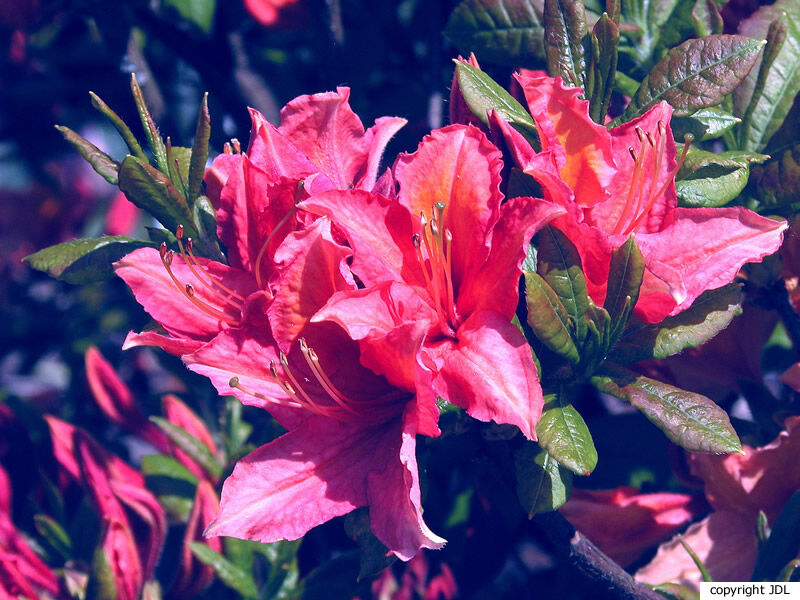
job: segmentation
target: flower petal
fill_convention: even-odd
[[[267,312],[275,339],[282,350],[287,352],[309,320],[327,301],[333,293],[345,289],[354,289],[355,285],[346,262],[352,251],[334,242],[330,222],[326,219],[320,219],[304,230],[289,236],[274,257],[282,266],[277,279],[270,284],[277,288],[274,300],[268,307]]]
[[[429,220],[437,203],[445,203],[443,226],[452,233],[452,276],[455,290],[465,283],[473,269],[484,262],[489,252],[490,231],[497,221],[502,197],[499,187],[502,164],[500,152],[479,129],[471,126],[452,125],[434,131],[423,139],[415,153],[398,157],[395,167],[395,176],[400,185],[399,200],[416,220],[422,212]],[[416,223],[414,229],[420,229]]]
[[[172,280],[163,263],[157,250],[150,248],[142,248],[127,255],[115,264],[116,273],[126,282],[143,308],[175,338],[208,341],[229,323],[237,321],[239,316],[236,303],[227,293],[210,288],[209,284],[198,278],[180,255],[175,255],[172,261],[171,268],[178,282]],[[244,297],[255,291],[255,282],[248,273],[199,257],[196,261],[207,277],[214,279]],[[194,289],[196,303],[190,300],[184,288],[189,283]]]
[[[649,322],[658,322],[667,316],[676,314],[689,307],[696,298],[706,290],[718,288],[732,281],[743,264],[758,261],[779,249],[787,223],[782,220],[778,221],[762,217],[742,207],[725,208],[676,209],[674,222],[659,233],[637,234],[637,243],[645,258],[647,269],[667,285],[674,302],[672,310],[665,314],[639,301],[636,307],[637,314]]]
[[[702,521],[691,526],[682,536],[684,541],[704,563],[714,581],[747,581],[754,567],[757,552],[756,525],[755,514],[749,519],[739,512],[724,511],[713,513]],[[697,591],[702,578],[692,559],[676,538],[661,545],[656,555],[650,563],[637,571],[635,577],[637,581],[653,585],[669,582],[685,585]]]
[[[398,439],[382,450],[390,457],[384,470],[370,472],[367,477],[367,490],[371,527],[377,538],[381,541],[401,560],[408,561],[423,548],[440,549],[447,541],[432,532],[422,519],[419,480],[416,456],[416,426],[414,416],[405,418],[406,423],[400,436],[394,435]]]
[[[473,314],[457,331],[457,340],[443,355],[443,364],[439,375],[439,379],[445,399],[466,409],[470,415],[482,421],[516,425],[528,439],[536,440],[535,428],[543,409],[543,396],[530,348],[520,332],[508,319],[496,313],[486,311]]]
[[[539,130],[543,151],[552,150],[556,155],[561,177],[575,193],[577,203],[583,207],[589,207],[609,197],[608,186],[615,176],[614,159],[611,144],[611,136],[604,126],[596,123],[589,117],[588,101],[579,99],[584,92],[579,88],[565,88],[560,78],[520,74],[515,77],[522,87],[531,113]]]
[[[563,208],[555,204],[542,200],[524,197],[509,199],[501,208],[501,216],[492,233],[491,249],[485,264],[463,284],[457,300],[457,312],[462,315],[466,315],[483,310],[493,311],[508,317],[509,322],[517,307],[519,282],[522,262],[525,257],[528,245],[535,232],[552,220],[565,212]]]

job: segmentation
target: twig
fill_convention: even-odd
[[[663,596],[643,585],[636,582],[633,577],[602,552],[590,541],[572,526],[558,511],[538,515],[533,519],[534,523],[553,546],[556,553],[573,565],[578,572],[585,580],[593,585],[593,598],[612,598],[616,600],[664,600]]]

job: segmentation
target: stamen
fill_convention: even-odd
[[[223,153],[229,155],[233,153],[232,150],[231,145],[229,142],[225,142],[223,148]]]
[[[279,352],[279,359],[284,372],[295,389],[307,404],[310,409],[321,414],[325,413],[310,396],[306,392],[294,376],[289,368],[288,358],[283,352]]]
[[[159,252],[162,262],[168,274],[175,285],[183,294],[186,298],[202,311],[233,326],[239,326],[239,321],[227,314],[195,297],[194,292],[194,288],[190,284],[182,285],[173,272],[171,266],[174,252],[166,249],[166,244],[162,243]]]
[[[231,141],[231,145],[232,143],[234,153],[239,154],[241,153],[241,146],[240,141],[236,138],[232,138]]]
[[[299,341],[301,351],[310,369],[322,387],[340,407],[354,414],[359,413],[348,404],[352,402],[347,397],[338,390],[321,367],[318,357],[314,350],[308,347],[304,339],[300,338]]]
[[[184,231],[183,225],[179,225],[176,229],[176,237],[181,255],[190,271],[201,283],[208,288],[215,300],[220,301],[222,305],[227,305],[236,311],[240,313],[245,298],[229,288],[209,275],[197,261],[195,256],[190,252],[193,245],[192,238],[188,238],[185,248],[182,242]]]
[[[452,321],[455,322],[455,312],[454,290],[452,278],[452,245],[453,235],[449,229],[445,229],[444,234],[445,241],[444,262],[444,267],[447,297],[447,304]]]
[[[239,377],[233,376],[229,382],[229,387],[240,390],[246,394],[260,399],[273,404],[295,408],[303,408],[302,404],[296,402],[279,400],[265,396],[261,393],[255,392],[246,388],[240,384]]]
[[[294,213],[304,187],[303,183],[299,181],[292,207],[273,229],[261,247],[254,263],[254,272],[258,289],[263,289],[260,265],[269,244],[275,235]]]

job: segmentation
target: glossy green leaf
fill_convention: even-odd
[[[672,441],[689,451],[711,453],[724,453],[741,452],[741,444],[731,424],[727,413],[708,398],[637,374],[624,368],[606,363],[603,368],[604,374],[592,378],[592,383],[598,390],[628,402],[638,409]]]
[[[588,73],[591,78],[590,115],[593,120],[598,123],[604,123],[617,75],[618,47],[620,38],[619,27],[605,12],[594,26],[591,36],[591,42],[592,54]]]
[[[643,114],[651,107],[662,101],[668,101],[678,116],[691,114],[698,109],[720,103],[726,94],[731,93],[750,71],[759,55],[764,42],[736,35],[713,35],[703,38],[689,40],[670,50],[645,78],[622,116],[622,121],[629,121]]]
[[[560,76],[568,87],[584,87],[585,83],[584,79],[586,70],[585,49],[586,26],[583,0],[544,0],[544,44],[549,73],[552,77]]]
[[[113,276],[113,263],[136,249],[149,246],[154,247],[153,243],[131,239],[123,236],[106,236],[99,238],[85,238],[73,240],[43,249],[22,259],[33,268],[70,283],[83,284],[104,280]]]
[[[577,348],[571,337],[569,329],[569,316],[565,307],[551,287],[536,273],[526,272],[524,276],[527,311],[527,321],[536,337],[551,350],[574,364],[578,363],[580,359]]]
[[[255,582],[252,577],[225,557],[201,542],[190,542],[191,553],[202,563],[212,568],[222,583],[245,598],[258,598],[258,590]]]
[[[671,126],[675,139],[683,139],[685,135],[690,134],[698,141],[706,141],[718,138],[740,123],[742,120],[721,107],[708,107],[697,110],[690,115],[683,117],[672,117]]]
[[[180,522],[187,522],[193,505],[198,478],[179,462],[171,457],[163,455],[145,455],[142,460],[141,470],[145,477],[147,487],[157,496],[159,501],[165,508],[170,516]]]
[[[192,208],[193,220],[196,226],[198,232],[198,236],[195,241],[198,253],[209,258],[225,263],[228,261],[220,250],[217,234],[216,224],[217,224],[215,211],[210,201],[207,196],[201,195],[195,199]]]
[[[149,418],[169,439],[199,465],[210,475],[215,478],[219,478],[222,473],[222,466],[219,461],[211,452],[205,444],[180,427],[163,418],[153,416]]]
[[[172,9],[178,14],[180,18],[190,23],[206,34],[210,33],[213,24],[216,6],[216,0],[162,0],[162,7],[165,9]]]
[[[371,529],[369,512],[368,508],[360,508],[346,516],[344,525],[346,534],[357,543],[360,551],[360,561],[359,580],[369,577],[372,577],[388,566],[395,562],[396,558],[393,554],[389,553],[385,545],[376,538]]]
[[[784,568],[791,560],[796,558],[800,549],[800,491],[796,491],[784,506],[780,514],[772,526],[769,539],[760,547],[752,576],[750,581],[776,581]]]
[[[606,296],[603,306],[608,313],[611,320],[610,345],[614,344],[621,334],[630,317],[633,308],[637,302],[645,268],[645,261],[632,235],[623,245],[613,251],[610,265]]]
[[[734,151],[717,154],[692,148],[689,152],[676,178],[676,192],[682,205],[689,207],[722,207],[737,197],[748,183],[751,165],[762,163],[770,157],[766,155],[742,151]]]
[[[586,335],[587,328],[585,315],[589,305],[589,301],[585,279],[581,266],[581,260],[576,248],[564,234],[552,226],[547,226],[534,238],[537,245],[537,271],[556,293],[566,309],[570,319],[573,339],[577,345],[581,345]]]
[[[126,143],[131,153],[142,161],[147,162],[147,158],[141,146],[135,136],[127,125],[116,112],[115,112],[98,96],[94,92],[89,92],[92,104],[100,113],[104,115],[115,128]]]
[[[134,73],[132,73],[130,83],[131,90],[144,131],[159,170],[165,175],[169,172],[166,153],[166,147],[146,104],[143,93]]]
[[[61,525],[50,516],[43,514],[36,514],[34,517],[34,523],[37,531],[44,540],[59,556],[63,560],[69,560],[71,557],[72,545],[71,540],[68,534]]]
[[[779,209],[800,202],[800,143],[779,153],[764,163],[763,167],[754,167],[751,179],[751,183],[761,209]]]
[[[184,225],[185,236],[197,238],[197,233],[193,224],[191,211],[186,200],[172,183],[168,176],[149,165],[129,154],[122,162],[119,173],[119,186],[129,200],[139,207],[151,214],[170,230],[175,231],[179,225]]]
[[[211,129],[210,118],[208,107],[208,94],[205,92],[201,104],[196,127],[194,139],[191,151],[191,160],[188,177],[188,200],[191,206],[202,192],[202,184],[209,153],[209,145]]]
[[[777,0],[774,4],[762,7],[740,25],[740,32],[753,38],[768,40],[760,67],[753,70],[744,82],[734,93],[734,106],[736,114],[744,119],[738,133],[738,139],[741,149],[760,151],[764,149],[771,136],[778,130],[789,112],[800,89],[800,4],[794,0]]]
[[[271,565],[269,575],[261,590],[261,597],[280,600],[290,597],[291,593],[297,588],[298,578],[297,554],[302,540],[282,541],[267,544],[259,544],[259,550],[269,561]]]
[[[488,114],[493,110],[497,111],[499,116],[518,129],[535,148],[539,147],[538,134],[534,122],[531,116],[516,99],[484,72],[463,61],[455,61],[458,84],[465,102],[474,115],[487,125],[489,124]]]
[[[573,474],[557,462],[547,451],[532,443],[524,443],[515,454],[514,460],[517,484],[517,494],[522,507],[528,514],[530,518],[539,513],[553,511],[565,504],[571,494]]]
[[[574,473],[581,475],[589,475],[594,469],[597,463],[598,456],[590,433],[583,419],[574,407],[560,394],[554,394],[546,397],[546,403],[540,420],[536,428],[539,445],[543,448],[562,465]]]
[[[473,52],[482,60],[514,67],[535,66],[537,60],[544,59],[544,29],[542,23],[542,14],[534,2],[522,2],[514,0],[464,0],[453,10],[444,33],[465,56]]]
[[[686,542],[680,534],[677,537],[680,544],[690,557],[699,571],[704,582],[714,582],[707,568],[703,562],[690,546]]]
[[[612,357],[615,362],[629,363],[652,358],[661,359],[678,353],[685,349],[699,346],[727,327],[735,316],[741,313],[742,293],[739,285],[731,284],[718,289],[705,292],[686,310],[657,324],[647,324],[639,321],[631,322],[622,337],[612,350]]]
[[[56,129],[63,135],[65,139],[73,145],[84,159],[91,165],[94,170],[108,182],[113,185],[118,184],[118,176],[119,164],[93,144],[69,128],[64,126],[56,125]]]

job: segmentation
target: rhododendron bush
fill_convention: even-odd
[[[701,581],[800,581],[800,478],[797,461],[800,319],[797,300],[800,123],[798,119],[800,12],[794,0],[753,7],[723,0],[650,4],[641,0],[471,0],[425,3],[243,2],[164,0],[102,10],[36,3],[0,13],[17,101],[7,100],[10,193],[5,191],[10,260],[0,264],[10,284],[0,300],[9,335],[0,364],[0,598],[384,598],[694,598]],[[65,71],[60,55],[69,48],[86,58],[105,51],[97,79]],[[15,130],[23,115],[57,124],[52,145]],[[61,78],[52,98],[19,102],[41,77]],[[22,221],[17,204],[35,189],[47,199],[29,203]],[[48,219],[63,226],[44,230],[30,225]]]

